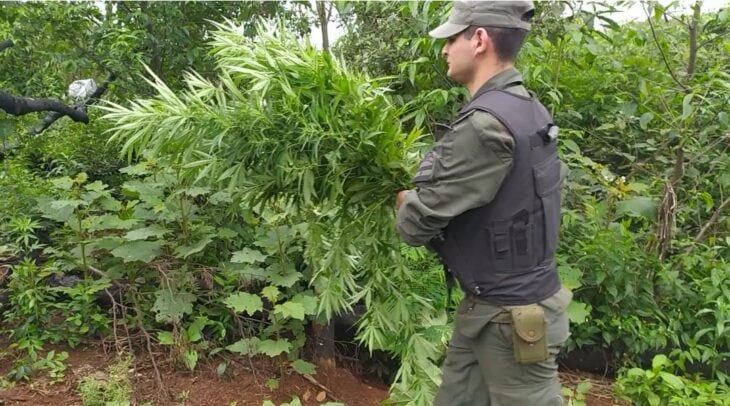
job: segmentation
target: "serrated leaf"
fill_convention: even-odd
[[[300,359],[299,359],[291,363],[294,370],[300,374],[307,375],[314,375],[316,372],[316,366],[313,364]]]
[[[158,338],[159,344],[164,345],[171,345],[175,343],[175,340],[173,335],[172,332],[164,331],[160,331],[162,332],[158,332]]]
[[[62,190],[69,190],[73,187],[74,180],[69,177],[65,176],[67,177],[63,177],[52,179],[51,182],[55,188]]]
[[[206,236],[200,240],[196,243],[191,245],[182,245],[177,247],[175,251],[175,256],[179,258],[186,258],[190,256],[198,253],[204,250],[206,246],[212,242],[212,236]]]
[[[590,306],[580,302],[573,300],[570,304],[568,308],[568,312],[569,320],[574,323],[579,324],[585,322],[587,318],[590,313]]]
[[[129,230],[138,224],[140,220],[134,219],[121,220],[117,215],[113,215],[105,214],[107,215],[93,216],[86,219],[88,222],[87,229],[90,231],[115,230]]]
[[[573,290],[578,288],[582,286],[582,282],[583,272],[578,268],[573,267],[566,265],[558,266],[558,271],[562,284],[568,289]]]
[[[302,305],[306,314],[311,315],[315,315],[317,312],[318,301],[316,297],[300,293],[294,296],[290,301],[294,303],[297,303]]]
[[[181,192],[190,197],[196,197],[204,195],[209,193],[210,192],[210,188],[202,187],[189,187],[191,188],[183,189]]]
[[[123,259],[125,263],[135,261],[150,262],[161,254],[161,248],[165,241],[133,241],[131,242],[127,242],[111,251],[112,255]]]
[[[244,292],[239,292],[231,295],[222,302],[238,313],[244,312],[252,316],[255,312],[263,310],[263,303],[260,297],[256,295]]]
[[[240,354],[249,356],[257,354],[259,352],[258,348],[261,341],[256,337],[248,339],[244,338],[226,347],[226,349],[232,352]]]
[[[292,318],[300,320],[304,320],[305,316],[305,310],[303,305],[299,303],[295,303],[291,301],[284,302],[286,303],[276,305],[274,308],[274,313],[279,314],[283,316],[288,318]]]
[[[222,239],[230,239],[235,237],[239,234],[237,232],[229,228],[220,228],[217,232],[217,236],[221,238]]]
[[[77,207],[85,203],[81,200],[55,200],[47,198],[38,198],[38,207],[41,212],[43,217],[51,219],[60,222],[65,222],[72,218]]]
[[[261,341],[258,347],[258,352],[266,355],[270,357],[274,357],[283,353],[287,353],[290,351],[291,345],[289,341],[280,339],[276,340],[266,339],[268,340]]]
[[[160,238],[170,231],[165,228],[155,224],[150,226],[132,230],[126,233],[124,237],[127,241],[145,240],[150,237]]]
[[[289,288],[293,286],[303,275],[299,272],[294,271],[286,274],[287,275],[282,275],[278,273],[271,273],[268,275],[268,279],[271,283],[282,287]]]
[[[211,204],[216,205],[220,203],[231,203],[232,201],[231,194],[225,191],[220,191],[215,193],[208,198],[208,200]]]
[[[231,260],[231,262],[238,263],[244,263],[251,264],[264,262],[266,260],[266,256],[259,251],[246,248],[241,250],[233,253]]]
[[[275,286],[267,286],[262,289],[261,295],[271,302],[272,303],[276,303],[278,300],[280,293],[279,289]]]
[[[176,292],[169,289],[162,289],[155,292],[156,299],[152,309],[156,314],[156,321],[166,323],[179,323],[182,318],[185,314],[191,314],[193,309],[192,305],[196,299],[195,295],[188,292]]]

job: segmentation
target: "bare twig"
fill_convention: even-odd
[[[331,390],[317,381],[316,379],[309,375],[302,375],[305,379],[311,383],[327,393],[330,398],[336,402],[341,402],[339,403],[343,402],[337,398]]]
[[[713,213],[709,220],[704,224],[699,233],[695,236],[694,241],[696,243],[701,241],[705,236],[709,230],[714,224],[718,222],[723,211],[730,206],[730,197],[722,202]],[[688,253],[690,250],[688,247]]]

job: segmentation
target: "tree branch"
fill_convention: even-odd
[[[719,220],[720,216],[724,210],[730,206],[730,197],[724,200],[721,205],[717,207],[708,221],[701,229],[700,231],[694,239],[695,244],[696,243],[702,240],[705,236],[711,227]]]
[[[39,99],[19,97],[14,96],[4,91],[0,90],[0,109],[5,110],[9,115],[19,116],[34,112],[45,111],[52,111],[59,115],[59,117],[68,116],[75,121],[80,122],[88,123],[88,117],[85,111],[79,110],[65,105],[59,101],[54,99]]]
[[[8,40],[0,41],[0,52],[4,51],[7,48],[14,46],[14,42],[10,39],[6,39]]]
[[[674,81],[676,83],[686,92],[690,92],[690,89],[682,83],[679,80],[675,75],[659,42],[654,26],[652,22],[652,18],[649,13],[643,2],[642,4],[642,8],[647,16],[647,20],[649,24],[655,44],[656,44],[662,57],[664,63],[670,75]]]
[[[116,73],[110,73],[106,79],[85,102],[75,105],[74,109],[81,111],[83,111],[86,116],[86,107],[97,102],[99,98],[107,91],[109,84],[117,78]],[[39,126],[37,126],[28,131],[28,135],[37,135],[43,132],[55,122],[64,116],[54,111],[46,115],[42,120]],[[86,122],[88,124],[88,117]]]
[[[687,72],[687,77],[691,80],[694,74],[696,66],[697,54],[699,48],[698,45],[698,27],[701,17],[701,11],[702,1],[698,0],[693,7],[694,12],[693,15],[692,20],[689,26],[689,38],[690,42],[689,47],[689,58]]]

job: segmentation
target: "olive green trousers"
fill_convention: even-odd
[[[530,364],[518,364],[514,359],[511,324],[493,322],[494,317],[505,311],[505,307],[495,305],[468,296],[460,303],[455,320],[455,330],[449,345],[443,368],[443,380],[433,405],[440,406],[558,406],[564,405],[558,376],[556,357],[569,335],[567,309],[573,294],[564,287],[556,294],[540,302],[545,314],[548,357],[546,361]]]

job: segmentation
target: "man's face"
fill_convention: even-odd
[[[475,48],[474,43],[476,35],[472,36],[471,39],[467,39],[463,32],[453,36],[447,40],[447,42],[442,51],[442,54],[446,60],[449,66],[447,75],[458,83],[466,84],[470,81],[474,74],[475,66]]]

